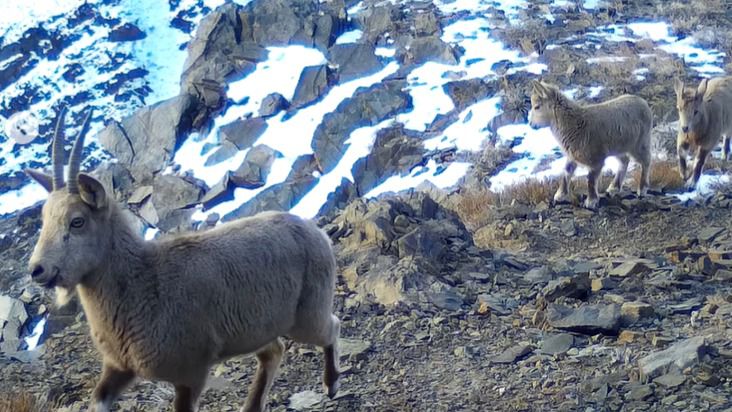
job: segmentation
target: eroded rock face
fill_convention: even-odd
[[[382,69],[384,65],[375,53],[375,48],[372,44],[362,43],[348,43],[335,45],[329,49],[329,62],[337,67],[338,76],[340,82],[344,82],[372,74]]]
[[[411,133],[400,124],[380,131],[377,135],[369,155],[356,161],[351,169],[359,195],[364,195],[391,176],[408,172],[414,167],[423,163],[425,150],[422,141],[416,133]]]
[[[419,65],[428,62],[436,62],[451,65],[457,64],[459,60],[459,56],[452,46],[445,42],[438,35],[430,35],[432,36],[418,37],[409,42],[409,48],[405,47],[399,50],[397,57],[401,64],[408,65]]]
[[[290,104],[285,97],[278,93],[271,93],[264,98],[262,102],[260,107],[259,114],[262,117],[268,117],[272,116],[276,114],[282,110],[286,110]]]
[[[201,188],[194,183],[180,177],[171,175],[158,175],[153,182],[151,198],[160,217],[164,218],[167,214],[173,210],[188,207],[197,203],[201,195]]]
[[[0,352],[12,353],[18,350],[21,342],[21,329],[28,319],[28,315],[26,311],[25,306],[22,301],[12,298],[8,296],[0,295]]]
[[[99,133],[98,138],[104,148],[117,158],[120,163],[128,168],[134,180],[141,183],[150,182],[154,174],[162,170],[172,158],[177,147],[190,130],[197,105],[197,101],[191,96],[187,94],[183,94],[151,106],[144,107],[120,122],[113,122]]]
[[[454,292],[451,286],[437,280],[438,275],[454,270],[467,255],[466,251],[472,244],[472,238],[460,221],[450,212],[442,208],[424,193],[416,193],[407,198],[396,197],[374,201],[354,200],[328,227],[337,243],[338,256],[344,268],[343,272],[350,288],[359,293],[359,299],[372,300],[385,305],[404,303],[428,302],[448,310],[458,310],[464,299]]]
[[[317,178],[312,174],[320,169],[313,155],[304,155],[295,160],[292,170],[284,182],[270,186],[259,193],[248,202],[229,213],[223,216],[222,221],[229,221],[241,217],[250,216],[263,211],[275,210],[276,211],[286,211],[294,207],[303,196],[317,184]]]
[[[240,15],[240,7],[231,3],[218,9],[203,19],[200,24],[195,36],[188,45],[188,55],[185,63],[181,80],[182,91],[190,93],[195,91],[195,85],[206,79],[222,84],[228,78],[235,75],[242,75],[254,69],[256,62],[266,59],[267,55],[266,50],[250,39],[242,39],[242,21]]]
[[[182,90],[193,94],[195,85],[206,79],[222,84],[233,77],[240,77],[254,69],[256,63],[266,59],[267,53],[264,47],[279,45],[298,44],[317,47],[324,51],[333,44],[337,36],[342,32],[346,20],[345,6],[342,0],[323,3],[306,0],[272,0],[252,2],[243,7],[230,3],[217,9],[202,21],[194,39],[190,42],[189,51],[181,81]]]
[[[402,90],[405,86],[405,81],[387,81],[357,92],[353,97],[343,101],[334,112],[327,114],[315,131],[312,145],[315,156],[322,169],[323,173],[328,173],[335,167],[347,148],[346,142],[352,131],[359,127],[374,125],[398,113],[406,111],[412,107],[411,96]]]
[[[243,150],[251,147],[256,141],[267,129],[267,123],[263,118],[259,117],[244,119],[237,120],[223,126],[219,130],[220,137],[224,140],[232,143],[239,150]]]
[[[311,66],[305,67],[301,73],[292,101],[290,105],[290,109],[298,109],[316,101],[324,95],[335,81],[334,76],[332,72],[327,65],[321,65],[317,66]]]
[[[277,156],[282,156],[278,152],[266,145],[257,145],[248,151],[243,162],[239,168],[231,174],[230,179],[232,183],[239,187],[243,187],[248,189],[252,189],[263,186],[266,182],[267,177]]]

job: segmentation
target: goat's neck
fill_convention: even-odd
[[[562,95],[559,95],[553,107],[553,117],[551,127],[553,133],[563,147],[570,147],[578,137],[578,131],[583,130],[585,126],[586,118],[585,110],[577,103]]]
[[[83,282],[82,287],[91,290],[102,290],[106,299],[123,298],[124,293],[136,293],[135,288],[138,283],[135,279],[145,274],[144,268],[151,246],[143,238],[125,214],[125,211],[115,205],[111,211],[109,243],[105,249],[107,250],[106,262],[97,272],[90,275],[87,280]]]
[[[704,135],[708,134],[709,131],[711,133],[710,126],[714,124],[719,124],[719,119],[711,119],[711,118],[715,112],[714,108],[712,106],[712,102],[702,102],[699,107],[700,121],[699,130],[705,131]],[[713,121],[716,120],[716,123]]]

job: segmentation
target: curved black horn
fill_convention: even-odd
[[[58,190],[64,187],[63,173],[64,165],[64,142],[65,138],[64,127],[64,121],[66,110],[65,106],[61,107],[57,115],[57,120],[52,142],[52,155],[53,177],[53,190]]]
[[[85,136],[88,132],[92,115],[93,109],[89,108],[83,122],[82,128],[81,128],[73,145],[69,161],[69,165],[67,177],[68,189],[70,193],[78,193],[77,176],[79,172],[82,158],[81,157],[84,145]]]

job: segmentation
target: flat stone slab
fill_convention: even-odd
[[[664,350],[653,353],[639,360],[639,364],[642,376],[653,378],[675,369],[680,371],[698,362],[706,351],[706,345],[704,337],[693,337],[679,342]]]

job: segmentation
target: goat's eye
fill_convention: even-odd
[[[76,217],[71,220],[70,226],[73,228],[80,228],[85,224],[85,220],[84,219],[80,217]]]
[[[536,105],[535,107],[534,105],[534,110],[539,110],[540,109],[540,105]]]
[[[692,113],[696,116],[698,114],[698,110],[694,110],[694,113]]]

